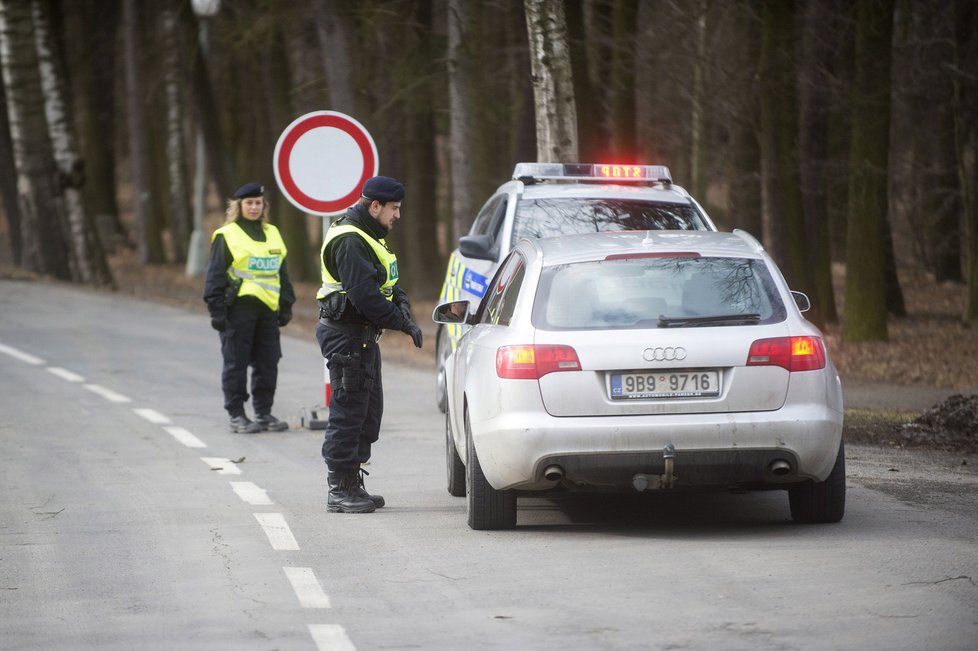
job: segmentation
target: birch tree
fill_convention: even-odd
[[[110,286],[114,284],[93,220],[85,211],[82,189],[85,179],[82,159],[79,153],[72,119],[66,100],[64,77],[59,66],[61,58],[55,51],[50,22],[45,9],[47,5],[39,0],[31,0],[31,7],[40,78],[44,100],[44,109],[50,135],[54,159],[58,169],[58,179],[70,233],[70,243],[73,253],[71,257],[75,264],[75,275],[81,282],[101,286]]]
[[[539,162],[578,162],[577,120],[567,27],[563,4],[558,0],[524,0],[530,49],[531,73],[535,104],[537,143],[537,157]]]
[[[14,162],[17,176],[17,194],[20,211],[24,269],[66,280],[72,280],[70,250],[66,244],[66,222],[61,194],[56,182],[58,175],[51,146],[39,76],[38,59],[34,41],[34,28],[30,4],[16,0],[0,0],[0,52]]]

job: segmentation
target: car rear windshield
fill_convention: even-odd
[[[742,258],[700,257],[693,254],[680,254],[679,257],[637,257],[586,262],[545,267],[534,303],[532,321],[537,328],[548,330],[692,327],[764,324],[784,321],[786,312],[773,280],[763,260]]]
[[[701,215],[692,204],[675,204],[627,199],[577,198],[563,198],[541,199],[525,199],[518,204],[515,216],[512,241],[516,242],[523,238],[537,238],[593,232],[634,230],[710,230]]]

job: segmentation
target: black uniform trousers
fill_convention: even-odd
[[[252,366],[251,383],[252,403],[256,415],[270,414],[272,408],[277,381],[277,368],[281,353],[280,333],[276,313],[258,300],[250,297],[242,297],[229,308],[226,329],[220,333],[223,360],[222,385],[226,409],[231,417],[244,414],[244,404],[249,398],[247,387],[247,367]]]
[[[378,440],[383,412],[383,390],[381,376],[381,354],[377,342],[370,338],[365,341],[363,336],[353,336],[351,332],[328,326],[320,322],[317,326],[316,335],[329,370],[332,395],[322,449],[322,455],[330,471],[335,472],[354,471],[371,458],[371,445]],[[349,362],[333,356],[352,357],[359,353],[359,367],[362,379],[357,385],[344,386],[343,375],[344,367]]]

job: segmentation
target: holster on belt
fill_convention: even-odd
[[[340,378],[340,383],[343,390],[349,392],[354,392],[362,390],[368,390],[372,388],[374,378],[363,368],[362,359],[359,351],[355,350],[349,356],[338,353],[333,353],[328,360],[327,365],[331,372],[331,379],[336,371]]]

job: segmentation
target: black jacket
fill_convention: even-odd
[[[358,321],[368,321],[380,328],[402,331],[410,325],[411,321],[404,313],[400,306],[404,306],[409,314],[410,308],[406,294],[398,286],[394,285],[394,302],[388,301],[379,289],[386,276],[386,271],[368,244],[358,235],[352,233],[337,238],[330,242],[323,253],[323,261],[332,276],[340,282],[347,293],[348,305],[343,315],[343,320]],[[356,204],[336,223],[353,225],[378,241],[386,236],[386,231],[369,213],[366,208]]]
[[[226,318],[227,310],[225,299],[225,292],[229,285],[229,278],[227,272],[233,261],[233,257],[223,235],[218,234],[212,243],[205,280],[203,298],[207,305],[211,318]],[[293,287],[289,278],[286,262],[284,259],[279,271],[281,291],[279,301],[279,314],[291,314],[292,306],[296,301]],[[266,238],[264,233],[262,220],[249,220],[245,218],[240,218],[235,221],[253,240],[265,242]],[[267,310],[266,304],[256,300],[248,303],[259,303]]]

